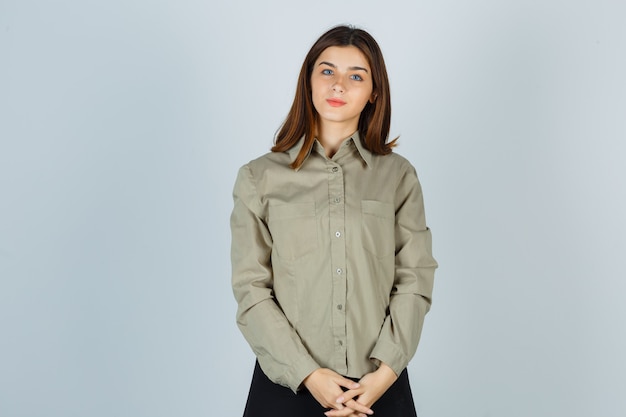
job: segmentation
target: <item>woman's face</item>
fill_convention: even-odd
[[[371,69],[365,56],[356,46],[347,46],[343,47],[333,46],[324,50],[315,62],[311,77],[312,99],[315,108],[318,114],[318,123],[323,124],[341,124],[343,128],[350,128],[357,131],[360,114],[369,100],[373,100],[373,87]]]

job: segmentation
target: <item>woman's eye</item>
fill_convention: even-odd
[[[351,75],[351,79],[357,81],[362,81],[363,79],[360,75],[356,74],[352,74],[354,75]]]
[[[322,72],[323,75],[331,75],[333,74],[332,70],[328,69],[323,69]]]

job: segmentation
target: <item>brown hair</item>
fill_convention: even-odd
[[[299,76],[294,100],[290,110],[283,124],[277,133],[275,143],[271,150],[275,152],[284,152],[291,148],[304,136],[304,144],[296,158],[290,166],[295,169],[300,167],[311,150],[315,137],[315,126],[317,113],[312,101],[311,77],[314,64],[323,51],[327,48],[333,46],[355,46],[365,55],[372,70],[373,92],[375,99],[372,103],[368,101],[361,113],[358,125],[358,130],[363,142],[364,147],[374,154],[385,155],[390,153],[395,145],[397,138],[387,144],[390,126],[391,112],[390,93],[388,77],[382,53],[377,43],[371,35],[363,30],[348,26],[337,26],[324,33],[313,45],[304,60]]]

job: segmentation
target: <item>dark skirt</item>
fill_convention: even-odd
[[[288,388],[274,383],[263,373],[257,361],[255,366],[250,389],[243,417],[324,417],[323,413],[327,410],[318,403],[306,388],[300,389],[296,395]],[[372,407],[375,416],[382,417],[417,417],[406,368],[394,383]]]

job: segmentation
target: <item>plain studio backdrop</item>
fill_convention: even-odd
[[[414,162],[423,185],[428,225],[433,229],[435,255],[439,263],[434,298],[418,352],[408,368],[420,417],[624,416],[626,412],[626,269],[624,258],[626,251],[626,4],[618,0],[334,1],[86,1],[0,0],[0,416],[5,417],[90,417],[241,416],[255,359],[235,325],[235,304],[230,287],[230,217],[232,188],[238,167],[267,151],[290,106],[300,65],[311,44],[327,29],[342,22],[367,28],[383,48],[391,81],[393,109],[392,136],[400,135],[398,152]]]

